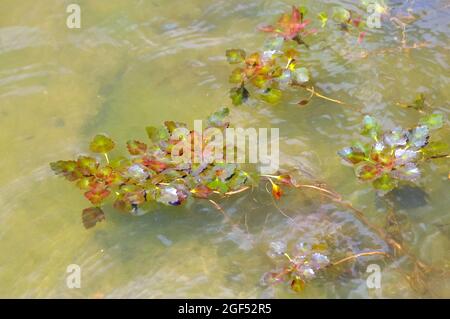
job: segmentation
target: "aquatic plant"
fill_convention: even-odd
[[[259,99],[270,104],[275,104],[279,102],[283,94],[282,91],[289,86],[302,84],[308,82],[310,77],[308,69],[300,65],[297,61],[299,55],[298,51],[292,48],[281,52],[277,38],[273,43],[270,50],[265,51],[261,54],[257,52],[251,54],[247,57],[245,51],[238,49],[227,50],[226,54],[230,64],[243,64],[242,67],[235,68],[230,75],[229,82],[238,85],[230,90],[230,97],[234,105],[239,105],[246,102],[250,96],[250,87],[255,90]]]
[[[387,253],[379,250],[362,252],[355,254],[349,254],[345,257],[338,259],[334,261],[330,260],[330,253],[328,244],[324,241],[313,244],[306,243],[301,241],[293,248],[293,254],[289,255],[286,251],[287,248],[285,242],[271,242],[268,254],[277,266],[276,269],[265,273],[262,278],[262,284],[267,285],[288,284],[293,291],[297,293],[301,292],[306,288],[309,283],[318,278],[326,276],[333,267],[336,271],[336,266],[343,264],[361,257],[372,257],[377,256],[387,258],[392,257]]]
[[[208,147],[211,136],[188,129],[186,124],[167,120],[163,127],[146,127],[150,143],[133,140],[127,142],[128,157],[118,156],[110,159],[108,154],[114,149],[116,143],[106,135],[95,135],[89,146],[91,152],[104,155],[104,162],[95,157],[82,155],[75,160],[61,160],[49,164],[55,174],[65,177],[83,191],[85,197],[95,206],[83,210],[82,217],[84,227],[89,228],[106,218],[100,206],[111,200],[116,209],[138,215],[152,210],[152,204],[157,202],[165,205],[178,206],[192,198],[207,199],[215,195],[224,196],[236,194],[258,184],[260,177],[257,173],[244,171],[238,164],[225,162],[226,152],[221,158],[212,157],[212,149]],[[213,128],[222,131],[230,125],[224,120],[230,111],[226,108],[212,114],[206,121],[206,130]],[[279,184],[293,185],[293,181],[289,175],[269,176],[262,175],[263,179],[271,181],[273,197],[280,199],[282,192]],[[192,154],[177,154],[189,157],[185,162],[171,156],[175,152],[181,152],[183,148],[177,149],[180,142],[184,145],[189,142]],[[196,161],[196,145],[200,145],[200,156],[210,160]],[[186,134],[180,134],[180,130]]]
[[[312,87],[305,86],[311,80],[310,71],[300,59],[300,46],[304,45],[307,49],[309,47],[304,38],[317,32],[315,28],[307,29],[312,21],[304,18],[308,11],[305,7],[292,6],[291,13],[283,13],[275,25],[260,26],[259,30],[270,34],[261,51],[249,53],[239,48],[230,49],[226,51],[227,61],[232,65],[237,65],[232,71],[229,77],[229,82],[236,86],[230,89],[229,93],[232,103],[237,106],[246,102],[253,96],[269,104],[277,104],[283,96],[283,92],[291,88],[304,89],[311,93],[311,96],[298,102],[299,105],[306,105],[314,95],[340,104],[344,102],[325,97],[319,93]],[[361,17],[350,11],[340,7],[333,12],[333,19],[338,22],[341,28],[349,32],[355,29],[362,29],[364,24]],[[327,25],[328,15],[324,11],[318,15],[323,28]],[[359,31],[359,42],[363,39],[365,32]]]
[[[392,130],[383,132],[379,123],[372,117],[367,114],[364,118],[361,134],[371,139],[371,142],[367,143],[359,142],[349,147],[342,149],[338,153],[345,162],[354,166],[356,176],[362,181],[368,181],[372,182],[373,187],[383,194],[393,190],[402,181],[408,181],[413,182],[420,178],[421,173],[419,167],[422,162],[427,159],[433,157],[446,155],[448,146],[444,143],[440,141],[430,141],[430,137],[431,131],[441,128],[444,122],[443,114],[434,113],[421,119],[416,127],[409,129],[405,129],[398,127]]]
[[[288,283],[293,291],[300,292],[304,290],[306,284],[317,276],[318,273],[328,266],[330,262],[327,256],[323,254],[322,247],[324,245],[313,245],[312,247],[308,247],[302,243],[296,248],[296,254],[292,257],[284,251],[282,244],[275,242],[271,243],[272,255],[285,257],[281,266],[276,270],[265,273],[262,279],[262,283],[266,285],[270,285],[282,283]]]
[[[293,6],[291,14],[283,14],[275,26],[261,26],[260,30],[271,34],[272,36],[268,39],[262,52],[255,52],[247,55],[245,51],[241,49],[231,49],[226,51],[227,61],[233,65],[239,65],[230,73],[229,82],[238,85],[230,90],[230,97],[234,105],[239,105],[246,102],[250,96],[256,95],[259,99],[271,104],[275,104],[279,102],[282,96],[282,92],[290,86],[305,84],[310,78],[309,70],[299,62],[299,57],[300,53],[297,47],[300,44],[306,44],[303,39],[307,35],[315,32],[312,30],[305,30],[310,21],[303,18],[306,13],[306,9]]]

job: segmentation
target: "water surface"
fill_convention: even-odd
[[[47,163],[60,159],[68,159],[87,151],[87,143],[94,134],[105,131],[122,146],[130,138],[146,139],[144,126],[159,124],[169,119],[191,124],[223,106],[229,106],[227,78],[230,70],[223,53],[229,48],[260,49],[266,35],[256,32],[256,25],[273,21],[293,3],[286,1],[195,0],[191,1],[79,0],[82,11],[82,28],[69,30],[65,25],[67,0],[23,1],[1,0],[0,8],[0,167],[0,297],[158,298],[163,297],[256,297],[321,298],[374,297],[366,286],[365,266],[372,261],[382,266],[382,297],[450,297],[449,277],[430,276],[427,280],[430,290],[420,292],[409,286],[404,274],[412,267],[405,257],[385,264],[381,258],[366,259],[348,264],[348,270],[338,276],[319,277],[300,295],[292,293],[287,286],[267,287],[260,283],[262,275],[275,266],[267,254],[271,241],[285,241],[290,248],[300,242],[329,241],[335,256],[388,247],[372,231],[357,221],[351,212],[312,192],[289,191],[279,205],[292,221],[281,214],[265,191],[244,194],[221,203],[236,225],[231,227],[215,209],[206,203],[180,208],[159,207],[156,211],[140,217],[127,216],[107,207],[107,221],[88,231],[81,226],[80,211],[89,205],[77,189],[51,172]],[[382,29],[370,32],[361,46],[337,29],[313,37],[302,58],[310,68],[317,88],[327,95],[347,102],[361,111],[376,116],[388,129],[397,124],[408,127],[417,123],[420,114],[396,106],[395,102],[412,100],[420,91],[425,94],[433,110],[449,115],[449,1],[390,1],[395,14],[413,13],[415,18],[406,28],[407,44],[428,43],[419,49],[399,50],[401,30],[391,23],[384,24]],[[335,154],[338,150],[357,138],[361,112],[316,98],[306,107],[300,109],[290,97],[277,106],[259,105],[234,107],[231,116],[236,127],[280,127],[281,166],[305,178],[323,181],[361,209],[374,224],[383,225],[387,211],[368,184],[359,184],[350,168],[343,166]],[[443,159],[425,165],[423,177],[418,187],[403,189],[395,194],[396,212],[403,218],[404,240],[416,255],[439,269],[448,269],[450,261],[450,231],[448,167]],[[338,3],[362,13],[359,1],[304,1],[312,12],[329,11]],[[77,263],[82,268],[82,288],[69,290],[66,285],[66,266]],[[448,140],[448,129],[443,129],[438,137]]]

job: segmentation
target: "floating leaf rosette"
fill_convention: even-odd
[[[65,177],[83,191],[85,196],[94,206],[83,211],[83,223],[87,229],[106,218],[100,207],[107,202],[112,202],[116,209],[138,215],[149,211],[152,203],[159,203],[172,206],[180,206],[190,198],[207,199],[215,195],[225,195],[239,191],[255,185],[258,181],[258,175],[243,170],[238,164],[226,163],[225,156],[206,161],[195,161],[195,144],[200,145],[200,155],[204,158],[211,155],[208,147],[209,137],[193,130],[189,130],[186,124],[170,121],[166,121],[163,127],[146,127],[150,143],[134,140],[127,141],[127,148],[129,155],[110,159],[106,156],[106,162],[101,162],[95,157],[81,156],[76,160],[59,161],[49,164],[55,174]],[[225,108],[212,114],[206,121],[205,133],[208,129],[216,129],[223,133],[230,124],[225,120],[230,111]],[[112,139],[104,135],[96,135],[89,146],[92,152],[106,155],[115,145]],[[272,193],[278,200],[281,196],[281,190],[278,184],[285,184],[291,178],[284,175],[268,178],[276,191]],[[191,154],[181,154],[185,148],[180,148],[179,152],[174,151],[180,145],[190,145]],[[174,153],[179,156],[187,156],[187,161],[182,161],[173,157]]]
[[[246,102],[250,96],[254,96],[263,101],[269,104],[276,104],[281,100],[283,93],[289,86],[298,85],[302,85],[310,80],[310,74],[308,69],[299,60],[300,53],[298,49],[299,44],[307,44],[303,41],[303,37],[314,32],[314,30],[305,30],[310,21],[303,18],[307,11],[306,8],[301,8],[293,7],[291,14],[283,14],[275,26],[260,26],[260,30],[271,34],[272,36],[268,38],[262,51],[249,54],[241,49],[231,49],[226,51],[227,62],[237,67],[230,73],[229,82],[237,86],[230,90],[230,97],[234,105],[240,105]]]
[[[275,258],[279,256],[285,257],[281,265],[278,269],[265,273],[262,279],[263,284],[270,285],[282,283],[288,283],[293,291],[298,293],[303,291],[307,283],[314,279],[323,269],[330,265],[330,261],[323,249],[326,245],[322,244],[318,244],[310,246],[302,243],[296,248],[295,255],[291,256],[285,252],[286,247],[284,243],[280,242],[272,242],[270,248],[269,257]]]
[[[398,183],[402,181],[417,181],[421,175],[419,167],[422,161],[431,156],[437,156],[445,154],[447,147],[445,143],[437,141],[430,142],[430,131],[442,127],[444,122],[443,115],[435,113],[421,119],[418,126],[410,129],[396,128],[390,131],[382,132],[379,123],[372,117],[367,114],[364,118],[361,134],[369,138],[373,141],[369,143],[357,143],[352,146],[343,149],[337,153],[348,163],[354,166],[356,176],[363,181],[370,181],[374,187],[382,193],[386,193],[397,187]]]

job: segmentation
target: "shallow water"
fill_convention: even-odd
[[[338,276],[329,275],[311,282],[302,294],[294,294],[286,284],[268,288],[261,284],[261,276],[275,267],[267,254],[271,241],[285,241],[290,248],[300,242],[328,241],[334,256],[387,248],[385,243],[369,229],[357,221],[350,211],[310,191],[289,191],[279,205],[293,220],[282,215],[264,191],[244,194],[221,203],[234,222],[232,226],[212,207],[204,203],[178,208],[159,207],[155,212],[139,217],[131,217],[107,208],[107,220],[88,231],[81,226],[80,211],[89,205],[77,189],[51,172],[48,163],[60,159],[68,159],[86,151],[90,136],[104,131],[122,145],[130,138],[145,139],[145,126],[158,124],[169,119],[190,123],[229,103],[227,77],[231,69],[223,56],[227,48],[240,47],[249,51],[260,49],[265,36],[255,31],[257,25],[273,21],[293,3],[280,1],[197,0],[193,1],[95,0],[78,1],[82,10],[82,29],[71,30],[65,27],[67,1],[45,0],[41,2],[0,0],[0,166],[0,297],[64,297],[99,298],[222,297],[355,298],[376,296],[366,286],[366,265],[377,262],[382,268],[382,297],[450,297],[450,279],[433,273],[427,279],[428,291],[413,289],[403,275],[412,267],[406,258],[388,262],[374,256],[352,263]],[[389,22],[367,36],[362,47],[338,30],[315,36],[302,57],[311,70],[317,88],[328,96],[348,102],[363,112],[374,114],[386,127],[414,125],[419,117],[418,113],[395,106],[395,102],[410,101],[419,92],[424,92],[433,109],[449,116],[449,1],[427,1],[389,1],[395,13],[403,14],[409,7],[418,18],[406,27],[407,44],[428,42],[423,48],[379,53],[382,49],[399,47],[402,31]],[[233,125],[247,127],[280,127],[281,167],[299,172],[300,177],[323,181],[363,211],[373,224],[383,225],[387,211],[368,184],[359,184],[350,168],[343,166],[335,153],[358,136],[361,114],[353,109],[316,98],[306,107],[300,108],[289,97],[278,106],[259,105],[234,107],[231,115]],[[424,174],[418,187],[399,190],[393,196],[397,213],[403,218],[404,241],[415,255],[439,269],[450,268],[450,230],[448,170],[445,159],[424,164]],[[311,12],[328,11],[339,2],[360,11],[359,1],[305,1]],[[66,285],[66,266],[77,263],[82,268],[82,288],[69,290]],[[438,135],[449,141],[448,126]]]

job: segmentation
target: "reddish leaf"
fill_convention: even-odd
[[[206,199],[213,191],[208,187],[204,185],[199,185],[190,191],[193,195],[193,196],[198,198],[202,198]]]
[[[356,174],[358,178],[364,181],[372,180],[373,179],[379,175],[379,170],[374,166],[370,164],[364,164],[362,165],[357,167],[356,170]]]
[[[360,32],[358,38],[358,43],[362,43],[366,34],[366,32]]]
[[[167,164],[157,160],[149,158],[144,158],[142,164],[147,167],[156,172],[159,173],[167,168],[168,166]]]
[[[132,141],[128,141],[127,143],[127,146],[128,150],[131,155],[140,155],[144,154],[147,150],[147,146],[146,144],[136,140]]]
[[[91,208],[87,208],[82,211],[82,221],[85,228],[88,229],[94,227],[97,223],[102,221],[105,220],[105,215],[101,208],[97,207],[89,207]]]
[[[279,200],[281,197],[283,193],[282,189],[276,184],[272,182],[272,194],[276,200]]]
[[[92,204],[97,205],[101,203],[105,198],[109,196],[110,192],[105,184],[101,183],[93,183],[90,190],[84,193],[85,196]]]
[[[295,187],[296,183],[296,182],[293,178],[293,177],[287,174],[283,175],[278,176],[277,180],[286,185],[290,186]]]
[[[260,27],[260,30],[264,32],[274,33],[281,36],[287,40],[291,40],[298,36],[299,33],[304,30],[306,26],[311,22],[308,20],[303,21],[303,16],[300,12],[297,7],[293,6],[291,14],[283,14],[280,18],[275,26],[266,26]]]

